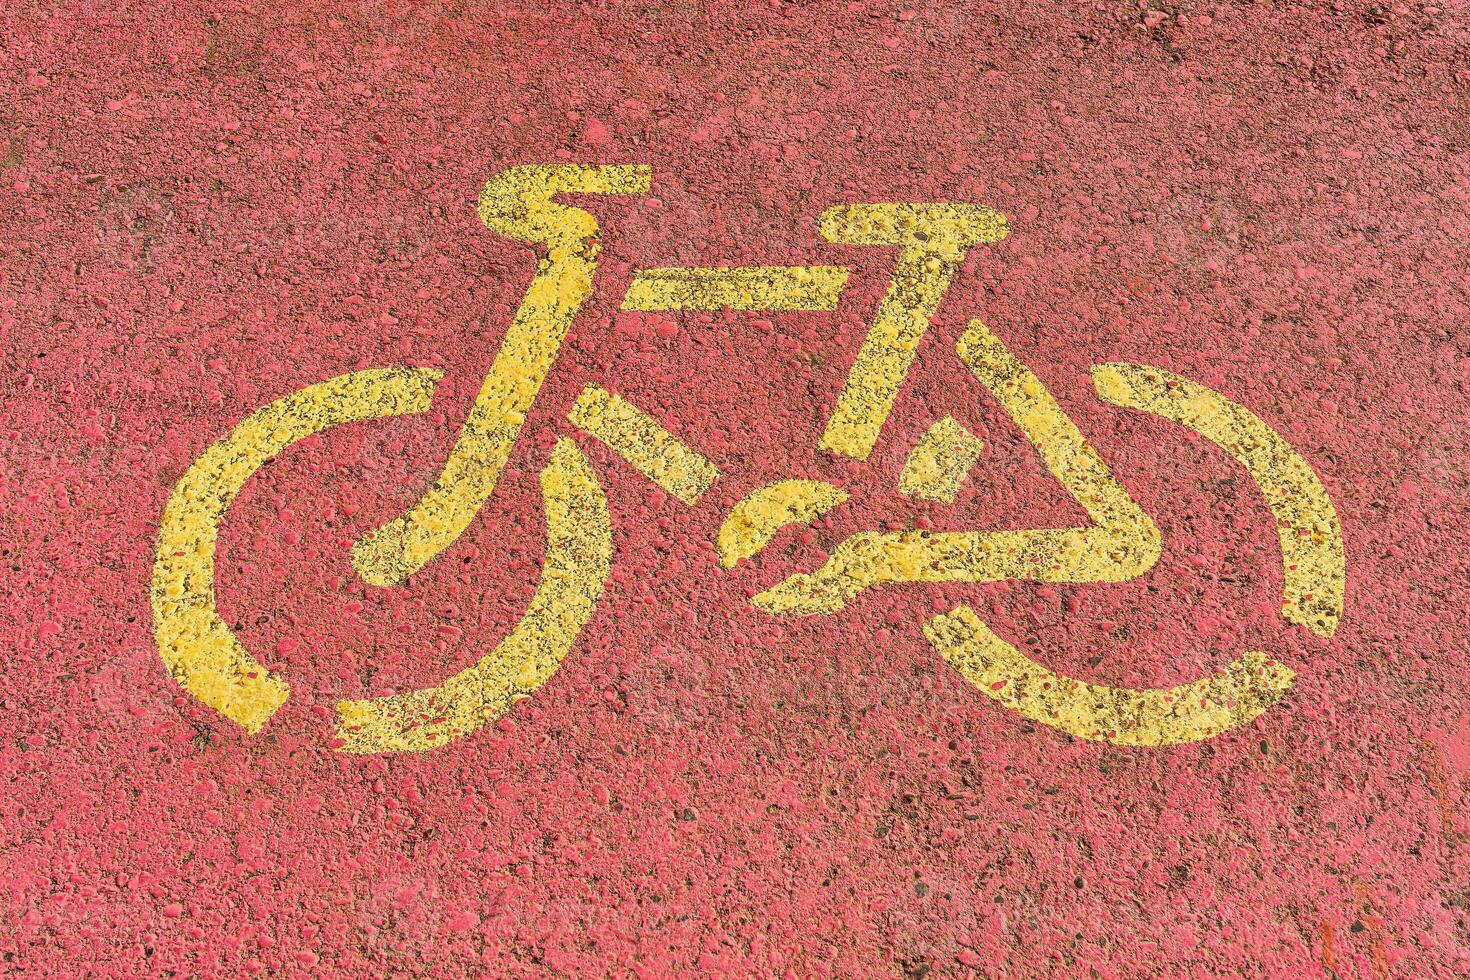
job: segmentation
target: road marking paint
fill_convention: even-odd
[[[1172,745],[1208,739],[1252,721],[1280,699],[1294,682],[1294,672],[1261,652],[1248,652],[1229,664],[1222,673],[1168,689],[1136,689],[1092,684],[1055,674],[1024,655],[993,633],[969,607],[961,605],[949,614],[929,619],[923,630],[935,649],[978,690],[1024,717],[1081,738],[1117,744],[1141,746]]]
[[[643,270],[636,273],[620,307],[626,311],[718,310],[727,309],[775,311],[830,311],[836,308],[849,274],[847,268],[829,266],[787,267],[705,268],[663,268]]]
[[[607,445],[638,470],[666,491],[687,504],[693,504],[718,478],[718,470],[713,464],[689,448],[651,417],[617,395],[594,385],[588,385],[579,396],[568,416],[572,423]]]
[[[254,735],[289,697],[289,683],[266,670],[244,649],[217,611],[214,586],[214,565],[219,528],[229,506],[249,478],[269,460],[296,441],[345,422],[409,415],[426,411],[441,372],[427,369],[389,368],[350,373],[308,387],[270,403],[240,422],[228,436],[211,446],[188,468],[168,499],[161,522],[150,591],[158,653],[176,680],[195,697]]]
[[[781,528],[791,523],[808,523],[847,500],[849,495],[839,487],[822,481],[793,479],[773,483],[755,490],[736,504],[722,524],[717,535],[717,552],[724,568],[733,568],[738,561],[755,556]]]
[[[998,242],[1008,235],[1007,218],[996,210],[976,205],[934,204],[855,204],[830,208],[821,216],[820,231],[830,242],[902,246],[897,266],[818,445],[828,451],[861,460],[868,458],[926,331],[969,245]]]
[[[983,442],[952,417],[947,416],[932,425],[921,438],[906,460],[899,478],[899,491],[906,495],[938,502],[953,503],[968,474],[983,450]]]
[[[1284,568],[1283,618],[1323,636],[1332,636],[1343,614],[1345,586],[1345,553],[1339,520],[1326,490],[1309,464],[1260,417],[1205,386],[1158,368],[1122,363],[1097,364],[1091,371],[1098,396],[1111,404],[1152,413],[1176,422],[1207,438],[1244,467],[1258,485],[1276,521]]]
[[[560,438],[540,476],[548,533],[541,579],[527,612],[511,632],[484,659],[435,687],[371,700],[346,700],[338,702],[337,749],[351,753],[417,752],[437,748],[499,718],[516,701],[538,689],[555,672],[595,608],[609,572],[612,556],[611,525],[605,495],[584,455],[570,439]]]
[[[1084,509],[1095,526],[1087,528],[977,532],[932,532],[920,530],[858,533],[843,541],[824,565],[812,574],[795,574],[751,600],[758,608],[774,613],[812,614],[836,612],[867,587],[898,582],[977,582],[1024,579],[1046,582],[1122,582],[1146,573],[1162,553],[1159,532],[1039,381],[979,320],[972,320],[958,347],[961,357],[1034,445],[1048,470]]]
[[[584,210],[551,202],[556,194],[630,194],[649,190],[652,169],[646,166],[520,166],[502,172],[486,184],[479,198],[478,213],[485,226],[509,238],[547,245],[547,258],[537,269],[443,469],[433,486],[408,512],[354,544],[352,563],[364,581],[383,586],[400,583],[458,538],[491,493],[510,454],[521,425],[556,358],[573,317],[591,292],[598,248],[596,219]]]
[[[980,320],[971,320],[958,354],[1033,444],[1046,467],[1088,514],[1092,527],[992,531],[859,533],[847,538],[816,573],[793,575],[751,601],[771,613],[832,613],[870,586],[902,582],[1121,582],[1147,572],[1160,558],[1159,533],[1037,378]],[[458,538],[493,490],[524,419],[559,352],[572,319],[593,288],[598,227],[592,214],[551,201],[562,193],[641,193],[650,189],[649,167],[564,165],[511,168],[485,184],[478,215],[496,233],[548,247],[436,484],[406,514],[355,543],[352,562],[364,580],[384,586],[400,582]],[[219,529],[229,506],[253,473],[292,443],[341,423],[427,411],[440,371],[399,368],[349,373],[278,399],[245,419],[190,466],[170,496],[160,528],[151,593],[159,655],[185,690],[255,734],[290,696],[290,685],[250,656],[217,612],[213,572]],[[548,533],[541,580],[521,622],[481,661],[434,687],[375,699],[339,701],[336,749],[354,753],[423,751],[446,744],[495,719],[551,678],[596,607],[610,570],[613,544],[605,495],[580,448],[563,437],[540,475]],[[1086,739],[1149,747],[1202,740],[1253,720],[1290,690],[1295,674],[1260,651],[1246,653],[1215,675],[1164,690],[1108,687],[1054,674],[1000,638],[963,604],[923,626],[930,643],[973,685],[1022,716]],[[834,243],[900,245],[900,260],[822,436],[821,448],[857,459],[868,458],[932,318],[969,246],[1006,237],[1006,217],[980,205],[882,204],[833,207],[822,215],[821,234]],[[1103,401],[1167,417],[1207,437],[1248,470],[1276,518],[1285,574],[1283,617],[1322,635],[1332,635],[1344,611],[1345,561],[1339,521],[1325,489],[1309,465],[1259,417],[1210,389],[1158,368],[1114,362],[1093,368],[1094,386]],[[626,310],[833,310],[850,272],[835,265],[653,269],[637,272],[621,307]],[[589,384],[568,417],[678,499],[693,505],[719,476],[716,467],[631,403]],[[718,532],[715,549],[726,569],[756,554],[788,523],[809,523],[849,498],[843,489],[818,480],[785,480],[756,489],[735,505]],[[984,445],[948,415],[929,427],[906,459],[898,486],[908,496],[953,503]]]

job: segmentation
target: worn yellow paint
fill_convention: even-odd
[[[687,504],[693,504],[718,478],[718,470],[713,464],[686,446],[651,417],[617,395],[590,384],[580,394],[568,416],[572,423],[606,444],[642,473],[668,492]]]
[[[1345,554],[1339,521],[1329,495],[1314,471],[1291,446],[1255,414],[1207,387],[1158,368],[1114,362],[1093,367],[1092,375],[1098,395],[1109,403],[1156,414],[1176,422],[1204,436],[1242,465],[1257,483],[1276,521],[1284,568],[1283,618],[1320,635],[1333,636],[1344,610]]]
[[[781,528],[791,523],[808,523],[847,500],[848,494],[837,486],[822,481],[793,479],[772,483],[757,489],[738,502],[723,522],[717,534],[717,552],[724,567],[733,568],[738,561],[751,557],[760,551]]]
[[[195,697],[255,734],[289,697],[289,683],[265,670],[243,647],[217,612],[214,587],[214,564],[219,528],[228,508],[247,480],[275,455],[305,437],[345,422],[425,412],[441,372],[425,369],[381,369],[356,372],[316,384],[272,402],[242,421],[227,437],[214,444],[191,465],[172,492],[164,510],[152,578],[151,600],[158,651],[173,676]]]
[[[583,454],[570,439],[560,438],[540,479],[547,525],[547,540],[540,582],[521,621],[488,655],[436,687],[368,700],[344,700],[337,704],[339,750],[352,753],[416,752],[436,748],[500,717],[513,703],[538,689],[557,669],[594,610],[606,581],[612,557],[611,528],[605,495]]]
[[[1248,652],[1229,664],[1222,673],[1167,689],[1136,689],[1097,685],[1054,674],[994,634],[969,607],[961,605],[948,615],[931,618],[924,627],[925,634],[942,657],[980,691],[1024,717],[1084,739],[1134,746],[1159,746],[1201,741],[1250,722],[1279,700],[1294,682],[1294,672],[1262,652]]]
[[[623,299],[622,310],[631,311],[713,310],[726,309],[777,311],[790,310],[829,311],[835,309],[849,274],[847,268],[827,266],[804,267],[664,268],[637,271]]]
[[[1009,233],[1006,218],[999,212],[982,206],[946,204],[857,204],[829,208],[821,217],[820,231],[830,241],[849,244],[898,245],[901,249],[897,267],[854,363],[819,444],[822,449],[860,460],[869,457],[920,343],[969,245],[1001,241]]]
[[[647,192],[651,173],[647,166],[521,166],[503,171],[485,185],[479,200],[479,217],[488,228],[510,238],[543,244],[547,248],[437,482],[408,512],[354,544],[352,563],[365,582],[389,586],[403,581],[458,538],[490,495],[510,454],[521,425],[557,355],[575,313],[591,293],[597,253],[597,222],[587,211],[551,202],[556,194],[622,194]]]
[[[900,474],[899,489],[903,494],[937,502],[952,503],[983,449],[983,442],[952,417],[946,416],[928,429],[908,457]]]
[[[751,600],[768,612],[806,614],[835,612],[867,587],[896,582],[976,582],[1021,579],[1049,582],[1120,582],[1142,575],[1156,564],[1162,550],[1159,532],[1147,514],[1136,504],[1040,382],[979,320],[973,320],[958,346],[961,357],[1036,448],[1046,468],[1086,511],[1094,527],[1053,530],[863,532],[845,539],[822,567],[812,574],[795,574]]]

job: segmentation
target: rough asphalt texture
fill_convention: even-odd
[[[798,3],[573,5],[568,3],[64,4],[0,4],[0,551],[7,580],[0,630],[0,961],[17,975],[542,975],[1450,977],[1470,971],[1470,731],[1465,602],[1470,536],[1470,12],[1463,3]],[[720,467],[720,482],[692,509],[662,493],[599,442],[577,436],[608,492],[617,558],[602,603],[558,674],[497,724],[432,754],[361,758],[330,750],[332,703],[429,685],[473,662],[517,621],[540,573],[540,471],[577,393],[594,381],[635,403]],[[399,589],[362,585],[349,565],[350,542],[413,503],[444,460],[533,265],[531,249],[490,235],[474,215],[478,188],[504,166],[562,162],[651,163],[650,195],[589,201],[604,230],[597,296],[580,315],[491,504],[461,541]],[[1122,585],[907,586],[869,592],[836,616],[775,619],[746,600],[864,529],[1071,527],[1083,518],[953,353],[956,337],[978,315],[1037,373],[1163,532],[1164,557],[1151,573]],[[257,737],[184,696],[154,650],[147,588],[163,501],[193,459],[264,402],[342,372],[401,363],[447,371],[430,415],[344,427],[290,450],[246,486],[219,541],[219,602],[244,645],[293,682],[293,698]],[[1268,649],[1298,673],[1293,691],[1251,725],[1202,744],[1147,750],[1083,742],[1011,715],[945,666],[921,636],[921,621],[962,601],[1053,671],[1113,685],[1167,687],[1213,672],[1244,649]],[[893,265],[892,250],[824,243],[815,221],[832,203],[977,201],[1007,213],[1012,235],[966,259],[871,460],[859,465],[817,451],[817,440]],[[1330,641],[1281,622],[1281,565],[1270,514],[1245,473],[1177,425],[1098,402],[1087,369],[1109,359],[1158,365],[1214,387],[1264,417],[1318,470],[1342,518],[1348,569],[1346,617]],[[637,267],[820,263],[855,268],[837,313],[620,314],[617,303]],[[712,550],[722,515],[756,486],[801,476],[841,483],[853,499],[727,573]],[[912,500],[895,491],[908,450],[944,414],[986,443],[955,504]]]

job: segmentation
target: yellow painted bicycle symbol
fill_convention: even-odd
[[[1085,508],[1090,526],[1038,530],[858,533],[840,544],[819,570],[786,578],[751,601],[777,615],[833,614],[868,589],[908,582],[1120,582],[1148,573],[1161,555],[1160,533],[1032,372],[980,320],[972,320],[959,343],[958,355],[1032,443],[1049,472]],[[652,172],[646,166],[516,166],[491,179],[479,198],[479,215],[492,232],[540,246],[535,273],[440,475],[427,493],[402,516],[356,542],[351,560],[362,579],[378,585],[399,584],[458,539],[488,499],[577,312],[593,291],[598,225],[591,213],[553,200],[562,194],[638,194],[649,190]],[[175,487],[163,513],[151,591],[158,650],[173,676],[198,699],[255,734],[289,697],[289,683],[264,669],[241,645],[215,609],[214,562],[219,527],[233,499],[253,473],[290,444],[345,422],[426,412],[441,372],[400,366],[354,372],[309,386],[262,407],[194,462]],[[481,661],[430,689],[338,704],[336,749],[359,753],[427,750],[493,721],[553,675],[596,606],[613,561],[610,520],[602,485],[572,439],[559,438],[541,475],[548,541],[540,583],[520,623]],[[1291,687],[1294,673],[1262,652],[1245,652],[1218,674],[1164,690],[1106,687],[1054,674],[993,633],[969,606],[930,619],[923,630],[936,650],[977,689],[1019,714],[1079,737],[1122,744],[1161,745],[1206,739],[1255,718]],[[833,243],[897,248],[897,265],[819,444],[823,450],[863,461],[874,448],[921,341],[967,248],[1004,239],[1009,227],[1000,212],[973,204],[886,204],[834,206],[821,216],[820,233]],[[1204,436],[1250,472],[1275,517],[1283,557],[1283,618],[1318,635],[1331,636],[1343,613],[1345,567],[1340,525],[1326,491],[1309,465],[1258,416],[1198,383],[1155,367],[1108,362],[1091,370],[1097,395],[1110,404],[1161,415]],[[849,274],[842,266],[647,269],[636,274],[621,304],[624,310],[834,310]],[[680,501],[693,505],[718,477],[717,467],[624,398],[589,384],[568,417]],[[757,553],[784,525],[812,520],[848,499],[843,488],[821,481],[787,479],[755,490],[732,508],[718,532],[717,553],[726,568]],[[922,433],[903,468],[898,489],[912,496],[951,502],[982,451],[980,440],[948,416]]]

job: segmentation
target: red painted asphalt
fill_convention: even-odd
[[[1470,548],[1470,12],[1461,4],[853,4],[573,5],[363,2],[255,10],[242,3],[0,7],[0,536],[7,583],[0,630],[0,961],[20,975],[309,975],[1201,976],[1450,977],[1470,970],[1470,720],[1464,616]],[[369,757],[331,751],[333,703],[430,685],[474,662],[518,620],[541,572],[540,472],[576,395],[591,382],[621,394],[720,467],[720,481],[692,508],[666,495],[599,442],[576,436],[608,492],[616,559],[598,610],[553,679],[499,722],[432,754]],[[1070,527],[1084,518],[953,351],[966,322],[977,315],[1039,376],[1163,533],[1164,556],[1150,573],[1122,585],[912,585],[869,592],[834,616],[775,619],[746,600],[863,529]],[[581,201],[603,228],[597,293],[578,317],[492,501],[461,540],[400,589],[358,583],[348,547],[418,498],[442,464],[534,266],[532,249],[491,235],[474,213],[479,188],[506,166],[562,162],[651,164],[650,194]],[[185,695],[155,651],[148,589],[163,502],[190,462],[265,402],[349,370],[402,364],[446,371],[429,415],[345,426],[291,449],[249,482],[226,521],[217,567],[220,608],[250,651],[293,683],[292,700],[254,737]],[[1060,674],[1121,686],[1170,687],[1222,668],[1239,650],[1267,649],[1297,672],[1295,688],[1253,723],[1205,743],[1150,750],[1084,742],[1008,713],[935,656],[919,625],[963,600],[1019,648]],[[970,250],[870,460],[843,462],[816,445],[894,264],[892,249],[825,243],[816,218],[834,203],[979,202],[1010,216],[1010,238]],[[1340,515],[1347,554],[1346,614],[1333,639],[1280,622],[1281,567],[1272,517],[1243,470],[1180,426],[1098,401],[1087,370],[1115,359],[1156,365],[1208,384],[1266,419],[1319,473]],[[815,263],[854,267],[836,313],[618,313],[635,268]],[[728,573],[715,560],[714,534],[733,503],[764,483],[801,477],[841,483],[853,499]],[[986,444],[954,505],[898,495],[903,460],[929,423],[950,414]]]

